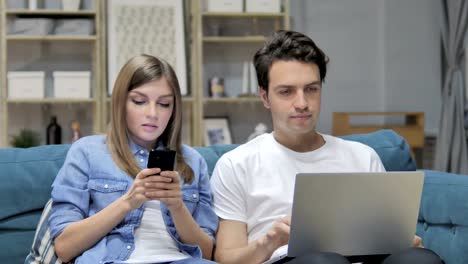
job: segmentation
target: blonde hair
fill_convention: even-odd
[[[152,81],[165,78],[172,89],[174,96],[174,105],[172,115],[164,132],[158,139],[166,148],[177,151],[177,165],[176,169],[185,182],[189,183],[193,181],[194,175],[193,171],[184,160],[181,150],[182,107],[182,98],[179,83],[173,68],[165,61],[149,55],[141,55],[132,58],[126,63],[120,71],[115,82],[111,98],[110,117],[110,122],[107,133],[107,138],[106,142],[114,161],[118,167],[132,177],[135,177],[141,170],[129,146],[129,134],[126,122],[126,104],[128,93],[133,89]]]

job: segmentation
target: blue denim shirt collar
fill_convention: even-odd
[[[141,146],[136,143],[129,137],[128,138],[129,146],[132,153],[133,154],[136,156],[138,152],[142,151],[140,150],[148,151],[147,149]],[[162,143],[163,142],[158,142],[156,149],[163,149],[164,147]]]
[[[140,151],[142,150],[146,151],[147,150],[143,147],[137,144],[130,138],[128,138],[130,148],[131,152],[135,155]]]

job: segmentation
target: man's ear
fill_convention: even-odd
[[[261,99],[263,104],[265,108],[270,109],[269,99],[268,98],[268,94],[266,90],[259,86],[259,91],[260,99]]]

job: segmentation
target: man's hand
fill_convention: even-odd
[[[416,235],[415,235],[412,242],[413,247],[415,247],[424,248],[421,237],[420,237]]]
[[[291,216],[286,216],[276,221],[267,233],[267,234],[259,239],[259,244],[263,247],[267,248],[272,252],[278,248],[282,246],[287,244],[289,240],[290,230]]]

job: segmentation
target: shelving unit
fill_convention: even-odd
[[[79,41],[95,41],[98,39],[94,36],[83,36],[79,37],[75,36],[7,36],[6,39],[8,41],[70,41],[74,42]]]
[[[51,115],[58,115],[62,129],[62,143],[68,143],[67,134],[71,120],[78,119],[82,125],[83,134],[93,134],[102,132],[104,128],[101,116],[102,92],[102,78],[105,74],[101,72],[102,67],[101,58],[103,29],[101,19],[101,1],[94,2],[93,10],[68,11],[37,9],[39,10],[8,9],[5,0],[0,3],[0,56],[1,60],[0,71],[0,87],[1,91],[0,104],[0,116],[1,126],[0,147],[9,147],[10,136],[17,134],[19,129],[25,127],[40,132],[44,132]],[[84,18],[93,20],[94,35],[7,35],[10,18],[36,18],[67,19]],[[55,98],[51,96],[51,71],[69,70],[79,63],[81,68],[75,70],[85,70],[91,72],[91,98],[76,99],[72,98]],[[40,99],[25,99],[8,98],[8,84],[7,75],[8,71],[23,70],[23,68],[46,71],[45,97]],[[52,61],[50,68],[41,69],[43,56],[51,56]],[[28,65],[22,62],[29,60],[26,53],[37,52],[37,61],[30,61]],[[79,53],[74,53],[77,46],[85,51],[85,56]],[[66,51],[65,55],[63,51],[55,51],[59,48]],[[11,122],[14,118],[15,126]],[[86,120],[80,120],[80,116]],[[40,133],[44,140],[44,135]]]
[[[241,56],[246,61],[251,62],[254,53],[274,31],[281,29],[289,29],[289,0],[282,1],[281,13],[266,13],[256,12],[252,13],[242,12],[233,13],[229,12],[208,12],[202,9],[202,1],[198,0],[191,2],[192,61],[191,73],[192,77],[191,84],[194,100],[194,145],[204,145],[203,120],[205,116],[226,116],[230,121],[234,138],[233,143],[242,143],[250,132],[245,130],[246,126],[253,130],[256,122],[270,123],[268,112],[264,110],[259,97],[238,97],[241,86],[238,81],[242,79],[242,67]],[[208,97],[207,87],[208,79],[215,76],[225,78],[225,90],[229,90],[229,97],[215,98]],[[242,111],[248,111],[249,120],[242,120],[243,116]],[[210,73],[214,68],[221,76]],[[237,136],[241,130],[245,135]],[[223,73],[223,67],[228,69]],[[211,65],[214,61],[215,66]]]
[[[86,135],[105,132],[109,118],[110,99],[107,90],[108,85],[106,64],[108,47],[106,43],[107,17],[107,1],[93,1],[94,5],[93,10],[80,10],[75,12],[56,10],[29,10],[7,9],[3,0],[0,7],[0,147],[8,147],[10,136],[18,132],[16,128],[21,126],[44,132],[51,115],[58,113],[62,131],[68,131],[69,123],[60,120],[62,114],[78,112],[86,116],[82,126],[89,127],[82,133]],[[195,0],[186,2],[190,9],[190,21],[185,22],[189,27],[187,37],[191,56],[187,61],[189,71],[189,94],[183,98],[184,113],[183,118],[184,125],[183,142],[195,146],[204,145],[203,124],[204,117],[213,116],[226,116],[230,119],[235,143],[242,143],[258,122],[270,122],[268,113],[257,96],[238,97],[241,87],[242,65],[239,65],[240,59],[251,62],[254,53],[276,29],[289,29],[289,0],[283,0],[281,13],[247,13],[207,12],[202,9],[202,0]],[[76,47],[91,51],[77,59],[86,60],[92,75],[92,99],[59,99],[48,96],[42,99],[16,99],[8,98],[7,71],[19,69],[13,61],[28,61],[27,54],[15,57],[11,55],[11,49],[27,50],[34,45],[41,52],[53,52],[56,47],[70,47],[62,60],[55,64],[66,63],[76,65],[73,56]],[[51,35],[41,36],[7,35],[7,19],[11,17],[23,17],[67,19],[65,18],[83,18],[93,19],[95,34],[90,36],[65,36]],[[225,88],[229,97],[213,98],[208,96],[207,81],[215,74],[225,77]],[[222,27],[220,34],[212,34],[207,26],[217,24],[211,22],[219,22]],[[42,120],[34,120],[31,114],[40,114]],[[67,135],[63,134],[63,142],[68,143]],[[238,31],[231,35],[233,29]],[[247,135],[239,135],[239,131]],[[249,114],[249,120],[244,119]]]

